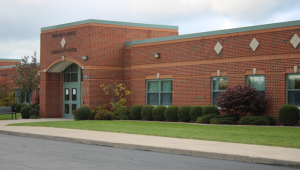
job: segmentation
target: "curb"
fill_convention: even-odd
[[[130,144],[112,142],[100,141],[85,139],[73,138],[57,136],[53,136],[36,134],[16,132],[10,131],[0,130],[0,134],[12,135],[15,136],[43,139],[61,141],[65,142],[80,143],[92,145],[96,145],[112,147],[128,149],[141,150],[157,152],[173,154],[185,155],[192,156],[210,158],[225,160],[244,162],[259,164],[263,164],[274,165],[283,167],[287,167],[296,168],[300,169],[300,162],[289,161],[273,159],[264,158],[258,157],[254,157],[239,155],[228,154],[208,152],[197,151],[191,150],[187,150],[171,148],[166,148],[150,146]]]

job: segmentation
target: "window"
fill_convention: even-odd
[[[247,77],[247,85],[250,87],[252,87],[258,90],[258,92],[262,94],[264,98],[265,92],[265,76],[263,75],[250,75],[248,76]]]
[[[214,101],[214,99],[218,98],[219,94],[227,89],[228,81],[227,82],[227,77],[212,77],[212,104],[215,105],[217,104]]]
[[[147,96],[146,101],[147,105],[172,105],[172,80],[147,80],[147,87],[146,85],[147,91]]]
[[[290,104],[294,105],[298,107],[300,107],[300,75],[298,74],[288,74],[287,77],[287,104]]]
[[[16,89],[14,90],[15,92],[15,98],[18,100],[15,102],[20,103],[32,103],[32,92],[30,93],[20,89]]]

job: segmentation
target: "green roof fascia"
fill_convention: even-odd
[[[21,59],[8,59],[0,58],[0,61],[21,61]]]
[[[7,66],[0,66],[0,69],[11,68],[15,67],[15,65],[11,65]],[[40,63],[35,63],[38,65],[40,65]]]
[[[292,21],[286,22],[276,23],[261,25],[245,27],[236,28],[230,29],[220,30],[205,32],[189,34],[180,35],[167,37],[159,38],[148,39],[142,40],[133,41],[125,43],[125,47],[137,44],[141,44],[158,42],[169,41],[175,40],[192,38],[210,36],[215,35],[219,35],[226,34],[242,32],[259,30],[276,28],[283,27],[300,25],[300,20],[295,20],[297,21]]]
[[[163,25],[147,24],[139,23],[123,22],[117,21],[99,20],[93,19],[90,19],[86,20],[80,21],[68,23],[53,26],[45,27],[41,28],[41,31],[43,31],[55,29],[62,28],[79,25],[90,23],[108,24],[113,25],[119,25],[130,26],[139,27],[156,28],[169,29],[173,29],[178,30],[179,27],[177,26]]]

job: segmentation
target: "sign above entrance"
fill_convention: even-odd
[[[72,36],[76,35],[76,31],[73,31],[69,32],[56,34],[52,34],[52,38],[55,38],[67,36]]]

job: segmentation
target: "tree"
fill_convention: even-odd
[[[16,100],[14,97],[14,90],[13,92],[9,85],[7,85],[6,80],[2,77],[0,77],[0,106],[9,106],[13,104]]]
[[[15,66],[14,68],[16,72],[12,77],[17,86],[23,90],[30,93],[36,89],[37,89],[40,83],[40,77],[38,73],[40,69],[36,62],[37,61],[36,52],[34,52],[34,56],[31,56],[31,62],[29,62],[29,56],[23,56],[25,57],[21,59],[21,64],[16,64],[16,68]]]
[[[248,114],[257,115],[262,113],[266,110],[266,106],[267,102],[256,89],[248,86],[237,85],[232,87],[227,88],[227,91],[221,92],[219,96],[215,101],[217,106],[221,107],[223,111],[229,114],[235,115],[237,119],[239,119],[244,116]]]

